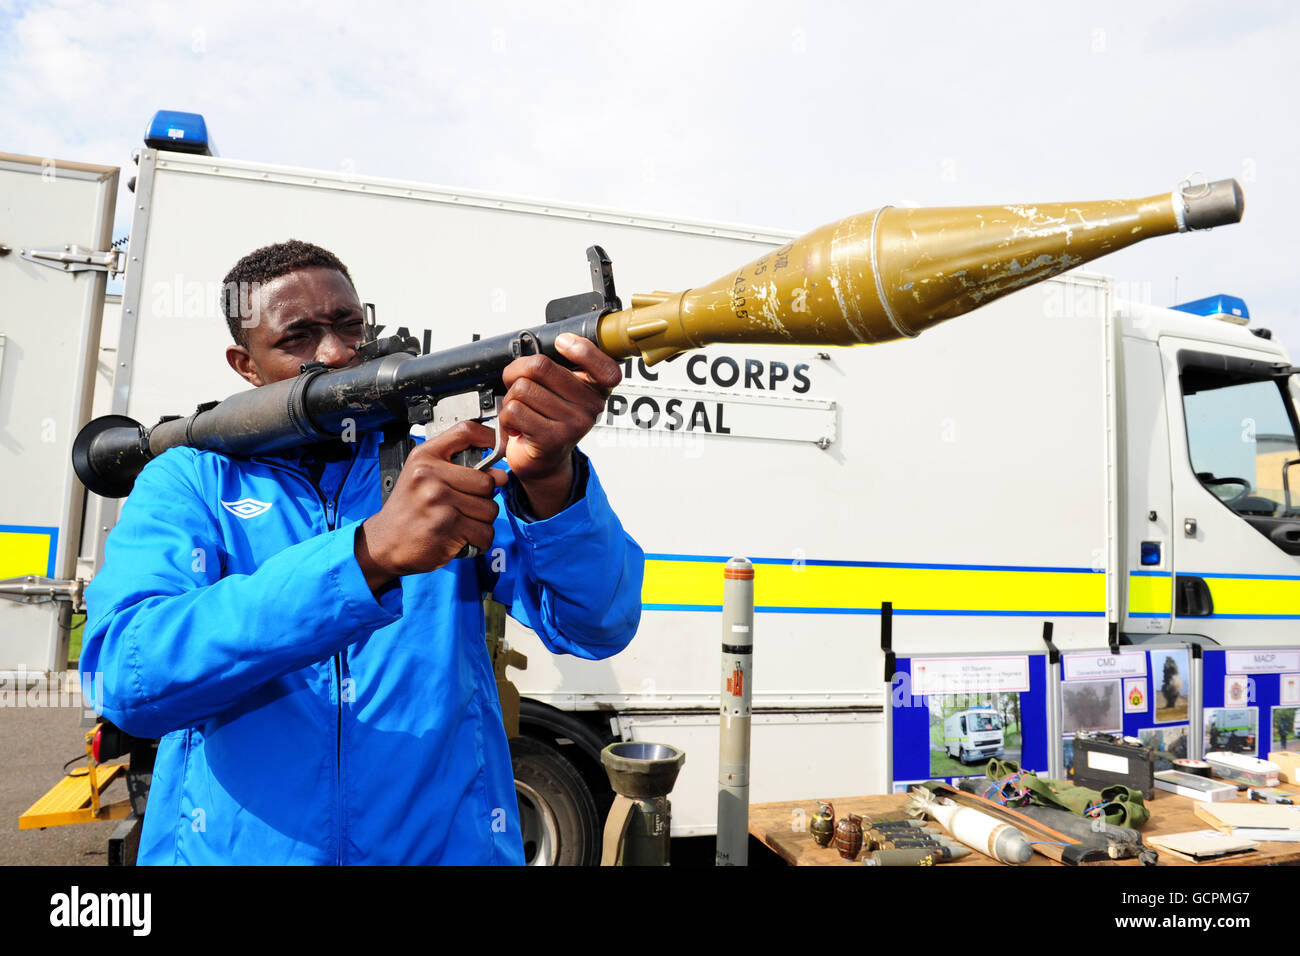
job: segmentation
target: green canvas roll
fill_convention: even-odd
[[[1056,807],[1086,818],[1094,818],[1086,812],[1089,807],[1099,804],[1102,819],[1109,825],[1139,828],[1150,818],[1150,811],[1145,806],[1141,792],[1122,785],[1114,785],[1099,791],[1077,786],[1066,781],[1038,777],[1034,772],[1025,771],[1019,779],[1032,795],[1034,803],[1044,806]],[[987,772],[989,779],[998,782],[1021,771],[1015,761],[995,759],[989,761]]]

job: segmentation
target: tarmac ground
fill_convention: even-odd
[[[82,756],[68,768],[85,766],[84,735],[87,729],[80,726],[84,707],[79,694],[35,693],[9,686],[6,693],[0,692],[0,865],[43,865],[105,866],[109,838],[121,821],[106,821],[53,827],[42,830],[19,830],[18,818],[65,775],[64,764],[72,757]],[[126,786],[119,778],[106,791],[104,800],[111,802],[126,799]]]

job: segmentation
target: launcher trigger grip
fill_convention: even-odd
[[[502,432],[499,419],[502,403],[502,396],[492,394],[490,401],[487,395],[481,396],[483,418],[491,418],[488,427],[492,428],[494,436],[494,446],[489,449],[473,447],[454,454],[452,461],[456,464],[482,471],[491,467],[505,457],[508,438]]]
[[[453,464],[482,471],[489,468],[505,456],[507,440],[501,429],[499,419],[503,400],[489,385],[480,388],[444,397],[434,406],[431,420],[426,424],[426,438],[431,439],[464,421],[476,421],[486,424],[488,419],[494,434],[494,446],[490,449],[473,446],[453,453],[450,460]],[[481,553],[475,546],[467,544],[457,553],[456,558],[474,557]]]
[[[469,447],[452,455],[451,462],[459,466],[480,469],[487,467],[492,463],[499,459],[500,455],[493,450],[476,447]],[[474,545],[467,543],[462,548],[454,557],[458,559],[476,557],[482,552]],[[497,444],[501,445],[499,428],[497,428]]]

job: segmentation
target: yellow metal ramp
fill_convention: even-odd
[[[79,768],[65,777],[20,816],[19,829],[36,829],[101,820],[123,819],[131,814],[129,799],[97,807],[98,801],[92,793],[91,769]],[[127,763],[99,765],[93,769],[100,793],[127,769]]]

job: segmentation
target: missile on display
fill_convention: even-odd
[[[616,358],[639,354],[649,364],[713,343],[840,345],[872,344],[915,336],[938,323],[969,312],[993,300],[1154,236],[1239,222],[1245,209],[1241,186],[1233,179],[1139,199],[941,208],[882,208],[827,224],[705,286],[676,294],[660,293],[633,297],[631,311],[607,315],[601,324],[599,345]]]

